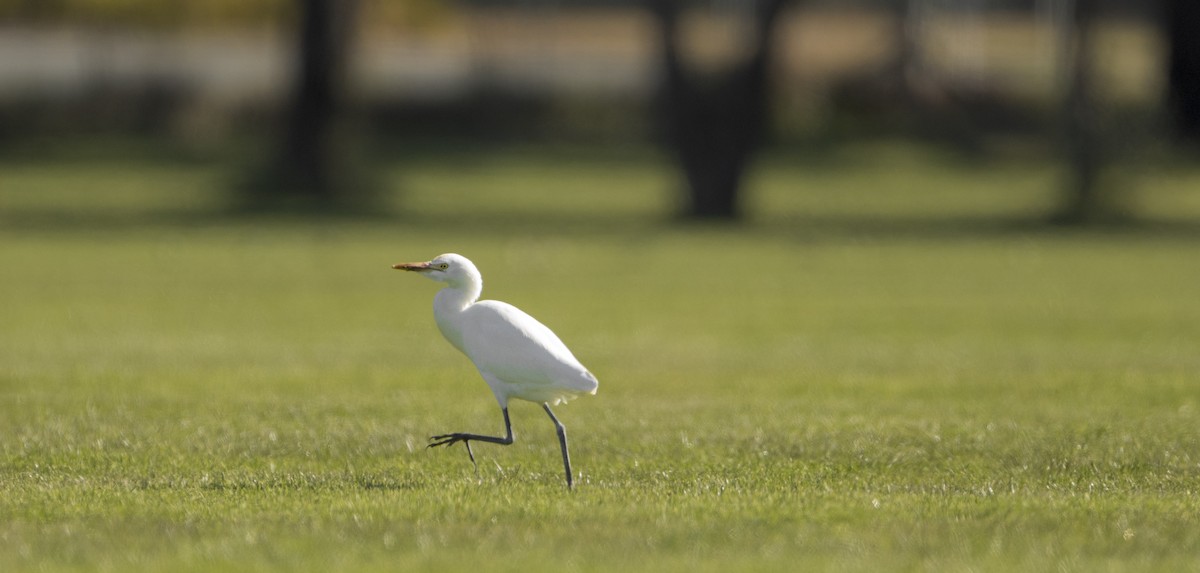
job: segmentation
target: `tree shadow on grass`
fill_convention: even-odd
[[[1071,237],[1200,240],[1200,221],[1133,219],[1110,221],[1082,225],[1064,224],[1051,218],[1004,216],[919,217],[845,216],[814,217],[796,216],[785,221],[768,223],[756,231],[783,241],[799,243],[828,243],[854,241],[873,241],[877,242],[900,241],[949,243],[961,241]]]
[[[448,218],[392,211],[284,212],[258,212],[223,209],[177,209],[95,212],[78,210],[38,208],[0,210],[0,233],[24,233],[41,234],[134,231],[180,231],[214,229],[280,229],[350,227],[369,230],[403,230],[415,233],[457,233],[467,236],[532,236],[586,240],[646,240],[658,237],[719,236],[755,238],[790,244],[826,244],[893,241],[947,243],[966,241],[1068,237],[1142,240],[1157,239],[1200,241],[1200,221],[1127,218],[1084,225],[1066,225],[1049,218],[1009,216],[939,216],[797,215],[760,220],[726,221],[702,221],[665,217],[595,213],[460,213]]]
[[[395,221],[396,215],[388,213],[369,213],[358,211],[319,212],[305,208],[290,210],[246,210],[222,207],[209,209],[109,210],[98,212],[70,209],[35,208],[31,209],[11,209],[0,211],[0,231],[54,233],[101,232],[155,230],[180,230],[222,227],[251,227],[276,224],[291,224],[318,227],[324,225],[348,223],[379,223]]]

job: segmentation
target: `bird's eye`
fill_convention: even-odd
[[[450,264],[446,263],[442,263],[438,265],[437,265],[439,269],[444,270],[448,269]]]

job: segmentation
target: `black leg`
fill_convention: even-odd
[[[461,441],[466,447],[469,456],[477,472],[477,467],[474,456],[469,443],[472,440],[504,445],[511,445],[514,441],[509,414],[507,408],[502,408],[506,430],[506,436],[502,438],[498,437],[467,433],[455,433],[433,436],[430,438],[430,442],[427,447],[444,446],[448,446]]]
[[[547,403],[543,403],[543,408],[555,424],[557,433],[560,443],[562,456],[568,489],[573,489],[573,476],[569,457],[567,440],[565,428],[555,416]]]

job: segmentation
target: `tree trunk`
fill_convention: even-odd
[[[1186,141],[1200,144],[1200,3],[1195,0],[1165,0],[1165,31],[1168,54],[1168,104],[1171,110],[1174,129],[1177,136]]]
[[[250,189],[253,208],[290,210],[323,211],[345,208],[359,199],[358,181],[350,173],[342,126],[343,92],[358,0],[297,0],[299,11],[298,16],[295,78],[287,108],[277,154],[266,172]]]
[[[341,108],[341,87],[345,78],[350,34],[355,2],[351,0],[300,0],[303,7],[301,15],[299,67],[289,116],[284,147],[283,167],[294,174],[295,193],[309,196],[323,203],[334,203],[338,191],[335,171],[338,167],[336,128]]]
[[[1061,48],[1068,51],[1061,60],[1068,68],[1065,72],[1067,83],[1063,109],[1065,156],[1069,172],[1064,205],[1055,218],[1057,222],[1072,224],[1092,222],[1109,214],[1109,206],[1102,195],[1099,175],[1102,167],[1098,114],[1094,91],[1094,73],[1092,63],[1092,39],[1097,0],[1068,0],[1072,10],[1062,32],[1065,36]]]
[[[736,219],[740,216],[739,193],[743,177],[751,157],[761,142],[767,121],[768,95],[768,72],[772,29],[785,0],[758,0],[755,15],[755,45],[750,58],[715,78],[696,78],[685,69],[678,44],[679,3],[675,0],[650,0],[652,10],[659,24],[664,73],[660,105],[660,114],[668,145],[676,155],[684,175],[687,202],[684,215],[695,218]]]

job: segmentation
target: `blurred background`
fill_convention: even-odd
[[[702,571],[904,568],[1010,570],[1194,570],[1199,551],[1200,387],[1200,0],[0,0],[0,540],[0,571],[45,570],[449,570],[460,558],[527,571],[613,568]],[[514,407],[517,445],[482,449],[477,473],[462,452],[426,451],[427,436],[445,431],[500,432],[501,416],[475,372],[438,333],[429,309],[437,286],[390,266],[446,252],[471,256],[488,281],[484,297],[512,303],[547,323],[601,380],[601,391],[561,412],[584,488],[570,501],[548,494],[561,488],[558,442],[546,417],[530,404]]]
[[[954,161],[1032,161],[1057,170],[1033,219],[1058,223],[1102,223],[1138,219],[1135,196],[1150,186],[1139,175],[1193,163],[1200,128],[1200,8],[1186,0],[534,0],[0,0],[0,156],[5,165],[100,156],[114,162],[152,158],[200,162],[224,169],[217,203],[234,211],[414,213],[420,205],[405,201],[396,166],[444,153],[486,154],[518,145],[652,158],[662,173],[660,211],[667,216],[713,219],[745,219],[755,159],[767,153],[788,162],[819,161],[823,154],[865,141],[888,141],[890,147],[928,146]],[[22,190],[0,173],[0,199],[8,220],[21,217]],[[1160,211],[1179,216],[1178,203]]]

